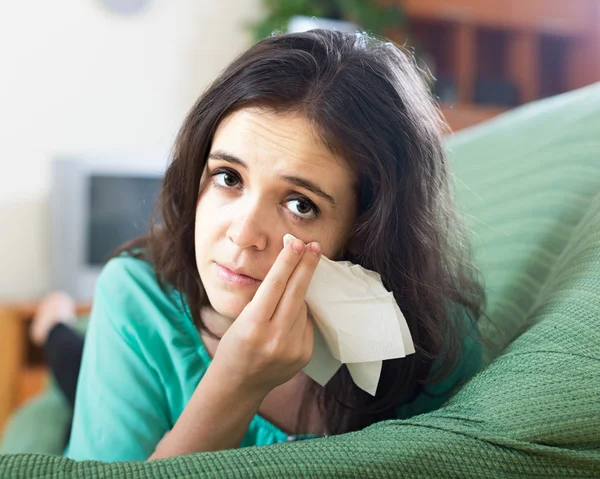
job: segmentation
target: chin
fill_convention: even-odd
[[[249,299],[240,297],[232,293],[226,294],[220,292],[212,295],[209,293],[208,298],[212,308],[219,314],[228,318],[235,319],[240,315],[249,302]]]

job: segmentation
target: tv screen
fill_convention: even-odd
[[[98,175],[93,173],[90,177],[89,200],[89,211],[87,217],[87,228],[86,263],[91,266],[100,266],[104,264],[117,247],[134,238],[149,233],[150,219],[156,199],[161,187],[162,180],[155,177],[123,176]]]

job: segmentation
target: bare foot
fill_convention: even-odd
[[[72,298],[68,294],[58,291],[49,294],[42,299],[38,306],[32,323],[29,332],[31,340],[38,346],[42,346],[46,341],[49,333],[53,326],[60,322],[68,324],[74,323],[76,318],[75,304]]]

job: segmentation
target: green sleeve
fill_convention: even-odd
[[[164,392],[143,337],[144,332],[148,336],[148,326],[151,322],[142,309],[135,310],[137,289],[134,280],[126,268],[127,261],[138,261],[117,259],[109,262],[99,277],[82,359],[70,442],[65,455],[70,458],[81,460],[117,461],[122,460],[146,460],[152,453],[157,443],[170,428],[168,421],[168,411]]]

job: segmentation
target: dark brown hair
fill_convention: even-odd
[[[181,292],[198,327],[205,329],[199,311],[210,304],[196,268],[194,242],[194,224],[201,177],[217,126],[228,114],[245,107],[259,107],[278,112],[301,112],[313,125],[327,147],[348,161],[357,178],[358,216],[342,258],[379,273],[387,289],[393,293],[409,325],[417,353],[402,359],[384,361],[380,383],[375,398],[356,387],[344,365],[324,389],[313,384],[306,394],[316,394],[328,433],[335,434],[356,430],[383,419],[394,418],[396,407],[413,401],[426,383],[446,378],[457,365],[465,336],[483,312],[484,294],[476,268],[470,263],[468,239],[453,203],[449,170],[439,113],[411,56],[390,42],[377,40],[363,33],[347,34],[331,31],[315,30],[304,33],[278,35],[262,40],[236,59],[214,82],[193,106],[179,132],[160,198],[162,226],[153,228],[150,235],[134,243],[145,246],[145,257],[154,264],[159,281]]]

